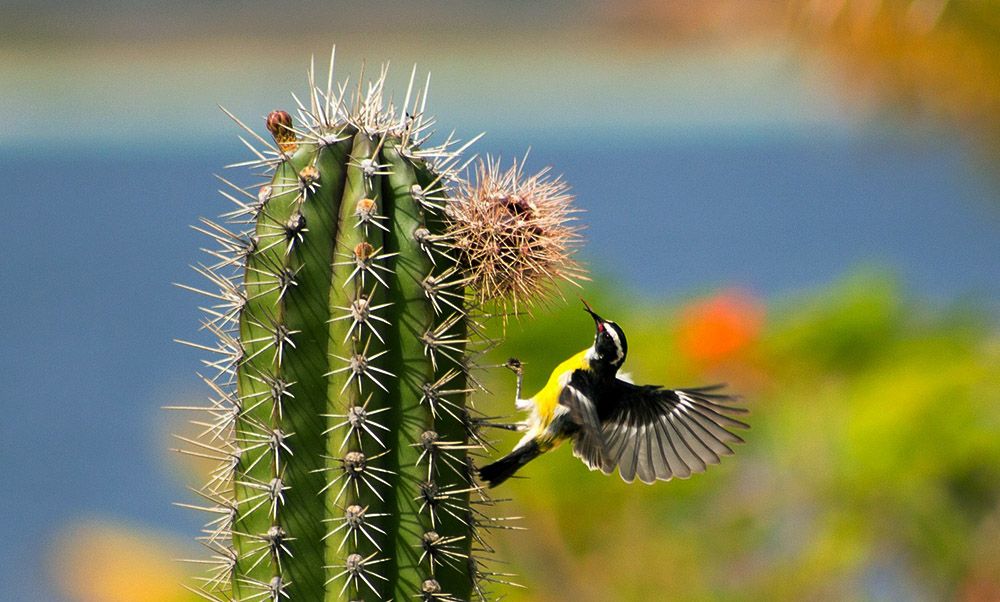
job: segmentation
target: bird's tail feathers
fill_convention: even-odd
[[[492,488],[505,481],[513,475],[523,466],[543,453],[537,442],[531,441],[521,447],[516,449],[509,454],[497,461],[479,469],[479,477]]]

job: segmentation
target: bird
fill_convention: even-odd
[[[509,454],[479,469],[479,479],[492,488],[506,481],[532,460],[568,440],[572,441],[573,454],[593,470],[610,475],[617,469],[621,478],[628,483],[638,480],[649,484],[704,472],[709,465],[720,463],[722,456],[734,454],[731,445],[745,442],[733,430],[750,428],[747,423],[734,417],[749,413],[747,409],[739,406],[740,398],[722,392],[726,385],[715,385],[696,388],[670,389],[656,385],[636,385],[620,371],[627,357],[628,345],[624,331],[617,323],[602,318],[582,299],[585,311],[593,318],[596,331],[592,345],[558,364],[542,389],[531,398],[521,399],[523,364],[513,357],[503,365],[516,373],[515,407],[530,414],[516,428],[526,433]]]

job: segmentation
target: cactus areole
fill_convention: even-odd
[[[218,338],[215,344],[190,343],[214,354],[203,377],[213,395],[196,422],[204,427],[201,439],[187,441],[191,453],[220,461],[194,507],[210,513],[201,541],[209,550],[208,567],[195,589],[207,599],[220,601],[445,600],[490,599],[490,585],[504,578],[490,569],[485,532],[500,525],[486,491],[476,482],[474,456],[485,444],[479,429],[489,424],[470,406],[469,393],[480,386],[472,373],[485,301],[525,303],[550,291],[553,281],[581,276],[570,256],[577,238],[565,185],[540,173],[521,185],[519,166],[500,174],[498,162],[480,163],[474,183],[464,180],[463,147],[449,139],[436,146],[425,145],[430,120],[424,117],[425,91],[414,91],[412,80],[400,111],[383,102],[384,69],[376,80],[353,91],[310,83],[309,101],[294,116],[274,110],[265,121],[273,142],[240,123],[259,144],[247,166],[267,179],[247,188],[227,181],[223,194],[237,206],[221,224],[206,219],[196,228],[217,242],[210,261],[195,268],[214,285],[212,292],[186,286],[211,298],[203,326]]]

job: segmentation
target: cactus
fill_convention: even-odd
[[[506,577],[489,569],[484,531],[507,524],[491,514],[493,502],[475,479],[475,456],[488,443],[480,429],[494,424],[475,411],[467,397],[480,386],[474,374],[476,350],[488,343],[482,333],[488,303],[497,315],[550,294],[556,281],[580,279],[582,272],[570,255],[579,239],[565,184],[542,173],[523,181],[519,164],[504,173],[498,161],[481,162],[473,182],[465,181],[461,147],[450,137],[440,146],[427,146],[426,89],[414,93],[413,76],[400,112],[382,99],[386,70],[366,86],[333,88],[333,59],[326,89],[318,88],[311,69],[308,107],[299,104],[298,117],[274,110],[265,122],[274,144],[234,118],[259,144],[247,166],[268,180],[246,188],[225,180],[224,194],[237,208],[224,216],[238,231],[206,219],[196,228],[220,244],[196,270],[217,287],[217,292],[186,286],[213,299],[202,325],[217,338],[217,344],[188,343],[214,353],[203,379],[213,392],[200,440],[184,439],[188,452],[219,461],[210,481],[196,493],[205,501],[185,506],[207,511],[211,517],[201,539],[212,555],[197,591],[209,600],[488,600],[490,584]]]

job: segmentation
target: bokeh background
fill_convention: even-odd
[[[389,59],[400,96],[412,63],[432,75],[430,106],[442,129],[466,138],[487,131],[475,150],[514,158],[530,148],[529,170],[551,165],[572,184],[587,227],[588,300],[630,333],[630,368],[638,379],[677,386],[726,381],[747,397],[753,427],[737,456],[699,478],[648,487],[594,475],[563,450],[537,462],[502,492],[527,531],[498,537],[500,553],[525,589],[508,588],[509,600],[1000,600],[1000,61],[1000,4],[994,0],[778,0],[475,2],[300,3],[8,0],[0,5],[0,198],[6,223],[0,236],[1,489],[0,598],[30,602],[185,602],[192,598],[178,586],[192,569],[171,559],[195,554],[200,517],[176,507],[205,468],[168,452],[184,420],[159,408],[200,400],[197,353],[170,342],[197,328],[197,299],[170,283],[193,283],[202,240],[187,225],[226,209],[212,174],[249,156],[218,103],[260,129],[268,110],[293,106],[289,91],[302,92],[311,54],[322,64],[336,43],[341,78]],[[574,303],[556,305],[513,324],[496,357],[519,356],[528,363],[527,387],[538,387],[558,358],[589,343],[591,324]],[[493,395],[477,397],[478,406],[496,415],[512,412],[510,374],[489,374]]]

